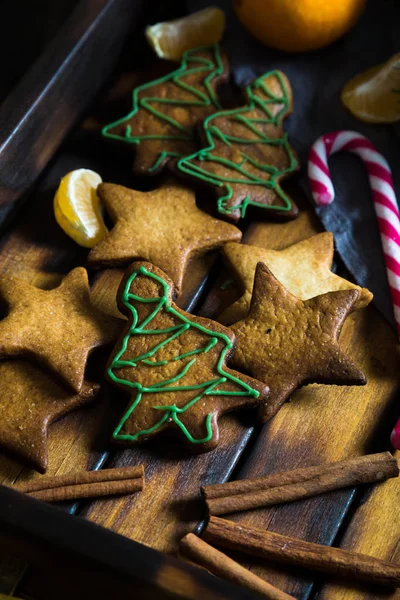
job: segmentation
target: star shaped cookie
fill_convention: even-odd
[[[197,208],[194,193],[186,187],[170,182],[151,192],[142,192],[111,184],[101,184],[98,188],[98,195],[115,225],[109,234],[90,251],[88,259],[89,266],[94,267],[126,266],[135,260],[146,260],[156,265],[169,275],[180,293],[185,270],[189,259],[221,246],[228,241],[240,241],[242,233],[236,227],[208,215]]]
[[[73,394],[36,367],[25,361],[17,360],[8,360],[0,363],[0,378],[1,382],[0,397],[0,407],[2,418],[0,422],[0,447],[7,452],[26,462],[40,472],[45,472],[47,467],[47,435],[49,425],[71,411],[93,400],[98,390],[98,386],[84,382],[79,395]]]
[[[88,356],[93,349],[114,342],[120,330],[120,321],[102,313],[91,305],[87,273],[84,268],[78,267],[70,272],[57,288],[47,291],[38,288],[20,279],[0,274],[0,298],[7,304],[8,314],[0,323],[0,354],[1,358],[20,357],[33,359],[52,371],[75,393],[80,393],[83,384],[85,369]]]
[[[265,263],[275,276],[293,295],[302,300],[307,300],[315,296],[331,291],[350,289],[357,289],[360,293],[353,309],[358,309],[367,306],[373,297],[372,293],[338,276],[331,272],[334,250],[334,244],[333,235],[329,232],[324,232],[292,245],[282,250],[266,249],[250,245],[234,243],[227,243],[222,250],[228,266],[242,287],[243,295],[220,315],[219,321],[228,325],[247,316],[250,305],[256,267],[258,262]]]
[[[264,403],[268,395],[268,386],[226,366],[234,346],[234,336],[230,330],[212,320],[192,315],[178,308],[173,302],[174,287],[172,281],[159,269],[150,263],[137,262],[130,267],[121,284],[118,295],[120,312],[128,316],[128,323],[112,354],[107,370],[109,381],[130,394],[130,403],[113,436],[115,440],[128,445],[148,439],[167,427],[179,433],[193,450],[206,451],[213,449],[219,442],[218,416],[232,410]]]
[[[289,396],[297,387],[310,383],[321,383],[343,385],[362,385],[366,383],[365,377],[355,365],[340,349],[338,339],[344,321],[358,299],[359,293],[356,289],[331,292],[313,298],[304,302],[294,296],[280,283],[263,263],[258,263],[255,276],[253,293],[249,315],[230,327],[237,337],[237,346],[231,361],[232,366],[239,370],[243,370],[259,380],[267,383],[270,389],[270,398],[262,413],[262,417],[265,422],[274,415]]]

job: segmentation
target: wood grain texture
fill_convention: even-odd
[[[229,478],[238,460],[242,456],[236,475],[240,477],[259,477],[286,469],[321,464],[374,451],[379,421],[384,420],[389,407],[395,403],[400,380],[398,351],[394,334],[371,306],[363,313],[356,313],[349,318],[341,337],[341,345],[363,369],[370,381],[364,389],[313,385],[296,392],[291,400],[267,426],[253,430],[246,418],[227,417],[221,421],[221,443],[218,450],[202,456],[187,457],[184,449],[179,447],[172,436],[162,442],[125,450],[112,449],[107,466],[126,466],[144,463],[146,472],[146,488],[136,497],[99,501],[82,504],[81,514],[126,536],[162,550],[174,553],[182,536],[196,527],[203,515],[204,505],[200,495],[200,486],[223,481]],[[60,158],[38,193],[32,196],[10,232],[0,242],[1,271],[21,277],[39,286],[53,287],[70,268],[85,263],[86,251],[78,247],[59,230],[53,218],[52,197],[60,177],[73,168],[84,167],[97,169],[105,179],[135,186],[136,182],[129,183],[111,150],[99,146],[98,141],[87,147],[80,137],[72,148],[73,154]],[[124,403],[106,386],[97,404],[70,415],[50,428],[49,445],[49,474],[72,472],[101,466],[109,455],[109,433]],[[352,500],[353,490],[295,503],[290,506],[257,510],[235,516],[236,521],[325,544],[332,544]],[[379,486],[357,511],[342,542],[343,547],[375,555],[388,560],[398,555],[398,524],[393,516],[399,492],[398,479]],[[286,224],[253,224],[248,228],[243,242],[279,249],[304,239],[322,229],[308,207],[297,220]],[[29,185],[62,138],[61,128],[53,139],[44,127],[41,150],[35,164],[19,163],[16,172],[12,163],[4,163],[6,198],[13,200]],[[252,571],[299,598],[306,599],[311,593],[315,575],[266,567],[254,559],[250,563],[244,558],[243,565],[251,567]],[[229,276],[223,270],[202,307],[201,313],[211,317],[218,314],[241,293],[233,285],[220,289]],[[193,306],[205,284],[207,272],[213,260],[191,264],[181,301],[182,306]],[[105,308],[116,309],[111,300],[118,278],[118,272],[101,273],[94,282],[93,299]],[[0,455],[0,482],[31,479],[39,475]],[[366,590],[353,592],[329,584],[320,590],[321,598],[358,600],[380,596]],[[22,154],[19,138],[12,138],[9,147],[9,161]],[[15,184],[23,166],[27,174]],[[0,222],[8,213],[8,207],[0,216]],[[44,124],[41,112],[37,125]],[[58,126],[67,126],[61,118]]]
[[[369,382],[364,390],[313,385],[299,391],[270,424],[258,432],[258,443],[253,443],[238,473],[243,477],[257,477],[281,470],[336,460],[370,451],[376,422],[385,415],[387,404],[393,401],[399,383],[398,360],[394,336],[372,307],[365,312],[352,315],[342,334],[341,343],[366,372]],[[175,552],[180,538],[198,524],[205,508],[199,497],[199,486],[222,481],[229,477],[252,432],[244,419],[241,423],[234,417],[228,417],[221,422],[221,447],[208,455],[186,458],[171,438],[164,449],[161,444],[117,452],[107,466],[124,466],[145,463],[147,487],[139,496],[84,504],[82,514],[129,537],[169,552]],[[14,229],[0,244],[2,270],[22,277],[38,285],[52,286],[73,266],[84,263],[86,254],[56,228],[52,213],[51,200],[55,180],[68,169],[75,168],[76,159],[69,159],[58,166],[53,184],[49,180],[38,196],[35,209],[28,207]],[[77,413],[52,426],[50,433],[50,473],[61,473],[102,463],[109,440],[99,433],[122,407],[107,389],[103,404]],[[351,497],[351,493],[332,493],[329,501],[319,498],[278,509],[259,510],[244,515],[247,523],[325,543],[331,543]],[[309,213],[303,213],[298,221],[284,225],[266,224],[253,226],[246,236],[247,243],[257,240],[257,244],[281,247],[305,238],[316,231]],[[268,571],[254,560],[252,564],[254,572],[299,597],[306,597],[311,588],[311,580],[296,576],[291,578],[275,570]],[[7,483],[16,478],[21,469],[17,464],[2,458],[0,462],[0,472]],[[202,281],[204,277],[195,268],[191,270],[191,281]],[[24,470],[21,478],[31,478],[33,473]],[[185,301],[190,301],[191,297],[188,291]],[[108,413],[111,405],[115,412]]]
[[[63,275],[76,265],[83,265],[87,251],[79,247],[59,230],[54,218],[52,206],[52,198],[60,177],[81,161],[65,155],[59,159],[42,183],[29,204],[26,204],[16,220],[14,227],[0,239],[0,256],[1,272],[16,276],[40,287],[47,289],[58,285]],[[92,468],[101,462],[106,444],[100,432],[103,423],[107,400],[104,394],[100,394],[94,404],[67,416],[50,427],[49,438],[49,465],[48,474],[57,474]],[[0,482],[10,484],[17,480],[22,481],[41,476],[30,469],[24,469],[20,464],[1,455],[0,460]]]
[[[354,313],[347,320],[340,338],[340,346],[347,352],[366,375],[368,382],[364,388],[359,388],[313,385],[307,386],[295,392],[291,399],[271,421],[260,430],[250,445],[236,474],[238,478],[254,478],[285,470],[321,464],[367,453],[374,449],[374,437],[396,397],[400,382],[399,355],[395,334],[371,306],[365,310]],[[290,505],[256,510],[231,516],[233,521],[322,544],[332,544],[354,494],[352,489],[297,502]],[[316,232],[310,220],[303,216],[303,220],[295,221],[287,225],[272,225],[266,224],[253,226],[245,236],[245,242],[273,248],[285,246]],[[311,592],[313,579],[311,575],[288,569],[268,568],[255,559],[251,561],[251,570],[277,587],[299,598],[307,598]],[[245,566],[250,566],[249,562],[244,559]]]
[[[1,160],[0,183],[0,222],[4,221],[11,212],[18,199],[27,192],[59,146],[66,134],[90,103],[113,68],[128,31],[132,26],[140,5],[140,0],[81,0],[58,34],[2,105],[0,109],[0,156]],[[113,35],[109,35],[111,22]],[[117,18],[123,12],[124,18]]]
[[[228,478],[250,435],[251,428],[241,423],[233,416],[222,417],[220,424],[220,439],[218,449],[199,456],[188,456],[184,446],[178,444],[173,435],[156,440],[149,444],[122,451],[116,453],[108,467],[119,467],[144,463],[146,484],[145,488],[138,496],[118,499],[111,503],[100,500],[91,503],[82,510],[80,514],[95,522],[130,538],[165,552],[176,553],[181,538],[196,527],[204,512],[204,505],[200,495],[200,486],[207,483],[221,481]]]
[[[400,528],[400,480],[391,480],[381,484],[368,493],[360,494],[359,504],[345,532],[340,544],[341,548],[358,552],[366,553],[377,558],[400,564],[400,546],[399,542]],[[323,586],[314,597],[319,600],[392,600],[400,598],[400,589],[389,591],[379,588],[346,586],[331,582]],[[395,457],[400,458],[400,452],[396,451]]]
[[[17,594],[24,598],[51,599],[57,598],[83,600],[95,598],[102,599],[131,597],[151,599],[180,597],[192,600],[206,598],[212,600],[221,600],[225,598],[252,600],[254,595],[227,582],[214,578],[204,570],[197,569],[183,561],[162,554],[133,542],[81,519],[77,519],[53,507],[36,501],[26,495],[2,488],[0,498],[0,546],[4,545],[17,552],[35,565],[33,572],[42,584],[39,594],[26,594],[20,588]],[[54,575],[58,576],[58,587],[51,590]]]

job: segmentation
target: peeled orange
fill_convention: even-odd
[[[87,169],[77,169],[64,176],[61,181],[54,198],[54,212],[56,220],[65,233],[81,246],[91,248],[101,240],[107,232],[102,216],[99,198],[96,192],[97,187],[102,181],[101,177],[94,171]]]
[[[225,14],[220,8],[214,7],[209,7],[180,19],[158,23],[146,28],[145,33],[148,41],[155,52],[161,58],[171,60],[179,61],[184,53],[189,50],[197,47],[206,46],[217,43],[221,40],[225,27]]]
[[[366,0],[233,0],[233,5],[238,18],[254,37],[266,45],[288,52],[299,52],[315,50],[328,45],[343,35],[356,23],[364,8]]]
[[[400,120],[400,53],[395,55],[387,62],[369,69],[357,75],[346,84],[342,91],[341,98],[346,107],[351,111],[354,116],[365,122],[378,123],[392,123]]]

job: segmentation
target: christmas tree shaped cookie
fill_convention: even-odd
[[[233,350],[235,339],[230,330],[208,319],[191,315],[180,309],[173,302],[174,287],[170,279],[159,269],[150,263],[136,262],[130,267],[121,284],[118,298],[120,311],[128,316],[128,323],[113,353],[107,369],[107,375],[110,381],[129,393],[131,397],[128,408],[113,435],[114,439],[126,444],[145,440],[167,427],[173,428],[183,436],[192,448],[202,451],[212,450],[217,444],[219,435],[217,421],[220,414],[243,407],[263,403],[268,395],[268,386],[228,368],[226,362]]]
[[[195,181],[211,185],[218,199],[218,212],[231,220],[237,221],[246,215],[248,207],[263,209],[260,213],[265,219],[270,215],[293,219],[297,214],[297,208],[289,197],[281,188],[279,181],[297,169],[297,161],[282,127],[283,118],[291,111],[292,97],[290,85],[284,74],[279,71],[272,71],[257,79],[246,88],[248,103],[244,107],[218,112],[206,119],[203,126],[204,148],[191,155],[177,161],[176,168],[178,173]]]
[[[220,108],[216,92],[217,85],[228,78],[228,67],[226,59],[221,53],[217,44],[207,47],[190,50],[185,53],[179,68],[163,77],[140,86],[133,91],[133,109],[128,115],[104,127],[102,132],[105,137],[130,144],[136,151],[134,171],[139,174],[154,174],[162,169],[171,158],[179,158],[193,153],[196,148],[194,141],[195,126],[205,118]]]

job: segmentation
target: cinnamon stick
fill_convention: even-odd
[[[214,548],[190,532],[181,541],[180,547],[182,552],[194,561],[207,569],[212,573],[220,577],[231,581],[249,589],[270,600],[293,600],[292,596],[280,590],[262,579],[227,556]]]
[[[230,549],[237,550],[265,559],[321,571],[334,576],[343,576],[358,580],[395,587],[400,586],[400,565],[386,562],[366,555],[328,546],[321,545],[263,530],[244,526],[234,522],[211,516],[203,536],[207,542]]]
[[[139,466],[86,471],[48,477],[42,477],[13,485],[12,488],[25,493],[28,493],[60,487],[71,486],[89,483],[117,481],[128,479],[138,479],[143,477],[144,473],[143,465]]]
[[[98,498],[107,496],[128,494],[143,490],[143,478],[127,479],[114,481],[110,481],[61,486],[57,487],[30,492],[28,495],[34,498],[47,502],[74,500],[85,498]]]
[[[202,491],[206,498],[206,504],[211,515],[219,515],[257,508],[286,502],[290,502],[347,487],[381,481],[398,476],[399,472],[397,460],[388,452],[384,452],[355,458],[330,464],[278,473],[262,478],[251,480],[243,480],[210,486],[203,487]]]

